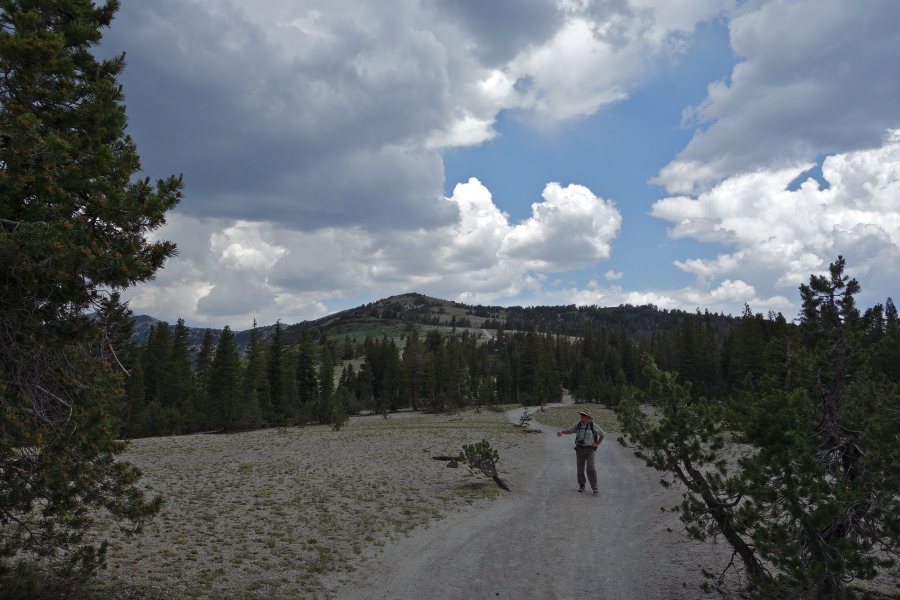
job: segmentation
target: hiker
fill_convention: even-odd
[[[580,420],[567,429],[563,429],[557,432],[557,437],[574,433],[576,437],[577,478],[579,486],[579,492],[585,492],[585,467],[587,472],[587,479],[590,483],[594,494],[599,493],[594,454],[605,436],[605,432],[593,422],[591,415],[587,410],[579,410]]]

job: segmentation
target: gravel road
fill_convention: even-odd
[[[553,436],[554,429],[535,423],[534,428],[545,432],[515,458],[526,462],[525,475],[509,481],[513,488],[480,513],[458,513],[392,544],[360,567],[348,580],[332,588],[333,597],[349,600],[438,598],[448,600],[503,598],[646,600],[690,600],[709,597],[698,588],[704,580],[699,565],[715,570],[725,565],[729,553],[722,544],[701,544],[687,539],[676,516],[659,508],[676,505],[680,500],[680,491],[661,487],[659,477],[609,434],[598,450],[597,461],[601,492],[597,495],[577,492],[574,454],[571,438]],[[522,409],[508,412],[509,419],[517,423]]]

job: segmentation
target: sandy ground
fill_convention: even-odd
[[[508,478],[513,490],[476,514],[453,514],[439,524],[396,542],[337,585],[330,583],[335,597],[348,600],[438,598],[448,599],[509,598],[573,599],[578,598],[656,600],[693,599],[718,596],[703,594],[701,566],[711,569],[726,565],[728,549],[714,544],[700,544],[686,539],[676,516],[659,508],[678,504],[681,493],[661,487],[658,476],[609,435],[599,449],[597,457],[601,494],[577,493],[574,452],[571,438],[552,435],[555,429],[535,423],[534,427],[545,432],[517,453],[514,460],[523,467]],[[516,422],[522,410],[509,412],[509,418]]]
[[[601,494],[577,493],[573,439],[553,436],[554,428],[532,423],[541,433],[527,433],[517,426],[521,409],[504,414],[491,412],[356,418],[338,433],[324,427],[136,440],[126,456],[145,471],[144,485],[167,500],[165,510],[141,537],[129,539],[118,536],[111,524],[101,533],[112,542],[101,589],[112,599],[249,598],[388,599],[579,598],[663,600],[704,598],[700,565],[717,571],[730,555],[722,545],[700,544],[686,539],[677,516],[659,509],[679,503],[680,491],[661,487],[658,476],[609,435],[597,453]],[[491,480],[431,457],[458,454],[462,446],[487,438],[500,455],[501,474],[512,491],[500,491]]]
[[[162,495],[166,504],[159,516],[137,537],[125,538],[105,516],[97,514],[97,537],[110,540],[108,567],[100,576],[99,591],[114,599],[338,598],[325,585],[331,580],[352,576],[356,569],[400,540],[419,534],[451,515],[475,514],[495,504],[496,484],[463,468],[449,469],[446,462],[433,460],[432,456],[459,454],[463,445],[486,439],[509,461],[503,475],[519,480],[519,450],[532,444],[532,436],[511,424],[502,412],[468,411],[457,414],[428,415],[401,413],[384,420],[380,416],[356,418],[338,432],[324,426],[255,431],[223,435],[204,434],[134,440],[124,457],[144,470],[141,484],[149,495]]]

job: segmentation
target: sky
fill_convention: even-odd
[[[162,0],[124,0],[96,53],[103,58],[125,52],[127,66],[121,77],[132,137],[151,180],[183,173],[185,198],[153,237],[172,240],[179,250],[152,281],[124,291],[133,311],[172,322],[183,317],[189,326],[240,329],[281,322],[292,324],[397,294],[416,292],[474,305],[639,305],[727,314],[782,312],[789,321],[799,315],[799,287],[842,255],[863,288],[857,302],[864,308],[900,295],[900,4],[894,0]]]

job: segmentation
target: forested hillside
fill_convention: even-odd
[[[565,388],[579,401],[616,405],[620,399],[645,386],[640,355],[651,354],[661,369],[678,371],[681,380],[692,382],[692,394],[724,400],[755,385],[763,375],[789,377],[787,363],[790,349],[803,345],[796,326],[780,315],[754,314],[748,306],[740,317],[661,310],[651,306],[510,308],[471,306],[407,293],[314,321],[287,326],[280,323],[243,332],[200,330],[155,321],[140,334],[133,330],[125,363],[131,373],[121,414],[125,436],[160,435],[214,429],[242,429],[310,423],[340,424],[349,414],[416,409],[440,410],[511,403],[535,405],[559,400]],[[888,376],[896,379],[897,314],[891,299],[865,312],[866,340],[872,345],[876,364]]]
[[[282,324],[282,335],[290,342],[297,343],[303,330],[309,330],[315,335],[347,335],[360,340],[368,333],[378,336],[385,334],[390,335],[398,330],[409,331],[411,325],[433,326],[466,329],[526,331],[532,324],[538,332],[580,337],[589,322],[594,329],[623,330],[629,338],[650,337],[656,333],[670,333],[681,326],[687,313],[683,311],[660,309],[652,305],[607,307],[567,305],[563,306],[511,307],[468,305],[412,293],[392,297],[336,313],[320,319],[289,325]],[[134,324],[132,340],[145,344],[152,329],[162,322],[148,315],[131,317]],[[735,318],[714,313],[707,315],[719,339],[738,322]],[[188,342],[193,352],[200,348],[206,329],[187,327]],[[250,339],[250,330],[234,331],[234,341],[240,353],[244,352]],[[257,327],[257,335],[264,344],[275,334],[275,324]],[[211,332],[217,340],[222,330],[212,328]]]

